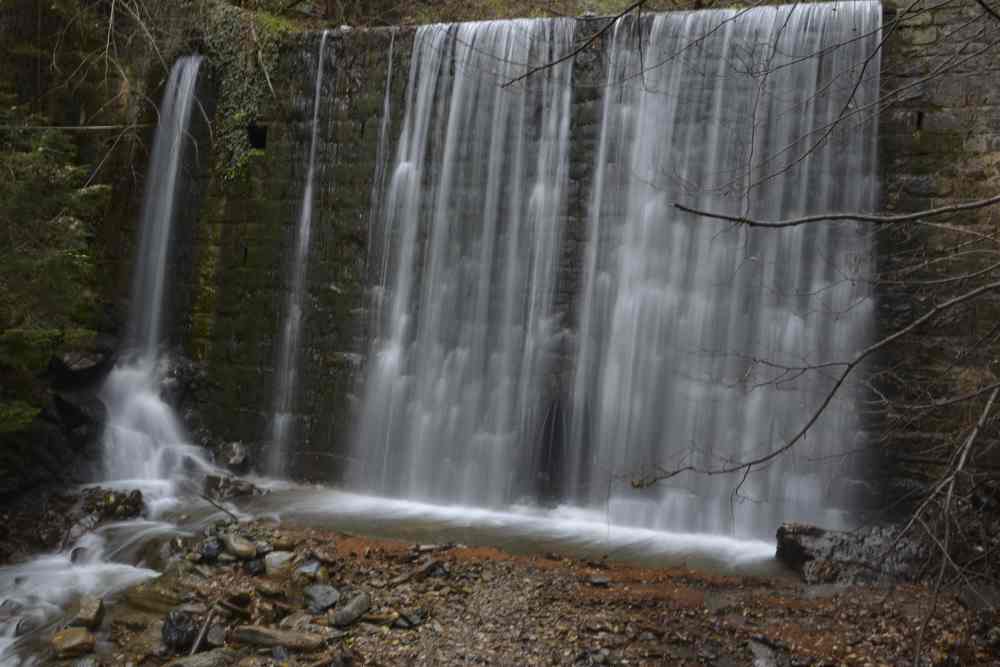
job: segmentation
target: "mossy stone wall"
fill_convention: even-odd
[[[180,251],[195,267],[176,289],[189,292],[187,309],[176,318],[174,337],[191,357],[204,363],[211,380],[203,395],[202,418],[216,436],[256,443],[268,439],[275,384],[274,368],[286,306],[292,243],[295,237],[307,162],[318,33],[282,32],[271,47],[274,55],[268,74],[274,93],[264,88],[250,114],[227,123],[232,133],[252,125],[268,130],[266,147],[243,152],[237,169],[223,159],[205,175],[205,198],[188,248]],[[371,277],[368,273],[370,212],[382,110],[392,44],[388,161],[392,159],[404,109],[413,28],[331,30],[320,120],[317,185],[296,405],[297,458],[291,469],[327,480],[347,451],[367,347]],[[888,39],[881,67],[884,91],[904,90],[893,96],[880,119],[883,205],[887,211],[911,211],[1000,191],[1000,71],[991,63],[996,53],[990,50],[959,65],[949,77],[927,78],[962,49],[979,48],[972,36],[983,14],[971,3],[931,3]],[[878,369],[891,369],[889,388],[906,399],[945,395],[993,376],[988,354],[958,352],[995,323],[1000,305],[986,299],[943,326],[922,332],[879,360]],[[583,85],[575,90],[570,194],[557,306],[573,323],[583,247],[586,242],[586,207],[600,118],[599,89]],[[881,434],[889,472],[903,471],[901,459],[954,436],[968,409],[938,412],[913,422],[882,413],[873,418],[873,432]],[[900,262],[900,248],[942,249],[955,240],[949,235],[888,228],[877,236],[881,270]],[[881,334],[910,321],[921,309],[914,286],[878,286]],[[577,57],[575,78],[584,84],[601,80],[607,43],[601,41]],[[962,217],[960,223],[993,229],[989,211]],[[588,35],[600,20],[581,21],[580,35]],[[898,3],[888,2],[885,9],[891,19]],[[943,265],[943,274],[961,269],[955,265]],[[554,381],[553,398],[564,381]]]

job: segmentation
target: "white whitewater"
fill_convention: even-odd
[[[387,270],[377,291],[385,296],[374,341],[351,475],[372,490],[409,497],[495,505],[507,501],[519,465],[531,466],[521,445],[537,423],[547,348],[558,333],[551,306],[555,291],[567,181],[572,64],[564,63],[509,89],[499,85],[525,72],[528,65],[547,62],[571,48],[575,22],[519,20],[421,27],[415,36],[402,133],[383,205],[384,244],[375,255],[386,258]]]
[[[853,476],[865,435],[852,388],[845,388],[794,452],[750,473],[735,494],[740,477],[680,475],[652,489],[631,490],[631,481],[689,465],[708,468],[764,454],[801,429],[832,384],[827,373],[783,371],[753,360],[796,366],[844,358],[871,340],[873,306],[866,280],[872,258],[872,242],[854,225],[824,224],[772,233],[694,218],[673,208],[674,201],[714,211],[775,219],[820,212],[872,210],[877,198],[876,149],[881,5],[865,1],[665,14],[620,20],[609,35],[600,135],[594,162],[577,322],[561,322],[552,302],[558,283],[568,176],[573,67],[571,59],[507,88],[500,85],[573,49],[573,23],[557,20],[491,22],[420,28],[413,48],[404,123],[382,208],[379,251],[387,266],[375,291],[381,300],[350,472],[357,487],[413,500],[496,507],[516,503],[546,462],[565,501],[604,512],[611,523],[677,531],[770,536],[783,519],[841,526],[850,495],[835,483]],[[570,397],[569,435],[554,457],[540,435],[542,411],[562,392]],[[571,386],[553,390],[555,354],[565,327],[576,327]]]
[[[782,445],[804,425],[833,386],[832,373],[786,371],[754,360],[795,367],[849,358],[871,340],[874,307],[867,282],[873,250],[871,240],[855,225],[822,224],[780,231],[749,229],[683,214],[671,206],[677,201],[705,210],[774,220],[835,211],[872,211],[877,198],[875,102],[878,96],[881,7],[878,2],[841,2],[753,9],[662,14],[642,25],[621,21],[614,30],[591,209],[575,381],[567,485],[579,502],[608,506],[613,522],[701,532],[770,535],[783,520],[801,520],[838,528],[842,520],[835,509],[836,483],[857,473],[851,452],[863,446],[864,434],[853,390],[844,388],[798,447],[768,465],[752,470],[737,492],[740,476],[684,473],[651,490],[631,491],[627,482],[691,465],[705,470],[754,459]]]
[[[172,69],[159,110],[159,120],[148,170],[139,229],[139,245],[134,266],[127,345],[132,358],[112,371],[102,391],[109,418],[104,437],[104,466],[106,480],[160,480],[173,479],[206,465],[198,450],[188,444],[183,430],[172,409],[160,397],[160,388],[164,363],[160,355],[168,257],[178,205],[179,183],[185,156],[193,141],[189,130],[196,99],[195,93],[202,57],[181,57]]]
[[[270,475],[281,476],[286,472],[288,443],[293,436],[293,414],[297,384],[299,345],[301,333],[314,203],[314,192],[319,116],[328,31],[322,31],[317,58],[316,75],[307,171],[294,245],[294,252],[289,263],[290,283],[277,358],[271,440],[265,468]]]

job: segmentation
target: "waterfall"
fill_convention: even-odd
[[[201,57],[192,56],[179,59],[172,69],[159,110],[159,119],[147,176],[139,228],[139,244],[135,262],[126,346],[134,356],[114,368],[101,392],[108,409],[108,423],[103,436],[105,474],[107,479],[171,479],[188,466],[206,466],[194,448],[187,444],[183,429],[170,407],[160,397],[162,325],[169,249],[178,206],[179,178],[187,148],[192,142],[189,132],[192,113],[196,102],[195,93]]]
[[[794,368],[849,358],[870,341],[874,308],[868,283],[873,243],[858,226],[825,224],[782,230],[753,229],[683,214],[671,206],[680,201],[702,210],[774,220],[837,211],[871,211],[877,202],[875,105],[878,93],[881,8],[878,2],[841,2],[740,10],[664,13],[647,22],[621,21],[614,27],[589,223],[567,480],[578,501],[608,506],[612,521],[692,531],[770,534],[783,519],[840,524],[829,503],[837,481],[857,473],[851,452],[865,443],[853,390],[843,389],[797,448],[746,476],[681,474],[653,490],[630,491],[628,483],[609,488],[609,479],[638,480],[659,470],[668,474],[690,465],[703,470],[754,459],[782,445],[803,426],[833,386],[833,373]]]
[[[581,268],[566,267],[566,217],[575,66],[571,58],[517,81],[519,75],[573,51],[574,23],[560,19],[428,26],[417,30],[410,67],[404,122],[379,215],[384,268],[374,289],[378,309],[350,472],[356,484],[393,496],[497,506],[541,490],[531,480],[544,479],[564,502],[603,510],[611,522],[666,529],[746,535],[770,534],[782,519],[842,525],[849,494],[837,484],[857,475],[865,440],[856,387],[844,386],[795,450],[745,475],[678,474],[652,488],[636,490],[633,481],[685,468],[711,469],[765,455],[799,431],[834,386],[830,373],[800,368],[847,358],[871,341],[873,241],[855,224],[821,224],[774,231],[697,217],[674,208],[674,202],[713,212],[771,219],[840,211],[871,211],[877,203],[877,113],[881,3],[865,0],[729,10],[678,12],[620,18],[606,33],[597,138],[584,182],[588,208]],[[566,283],[578,292],[569,310],[553,297]]]
[[[370,488],[411,497],[498,505],[508,499],[519,471],[531,464],[522,445],[537,421],[548,352],[559,332],[553,311],[567,178],[572,65],[567,62],[515,86],[501,86],[536,64],[548,62],[572,47],[574,21],[514,21],[424,26],[416,33],[407,90],[405,118],[381,213],[388,266],[377,292],[386,294],[374,338],[352,472]]]
[[[314,190],[320,106],[328,30],[322,32],[318,52],[307,172],[295,237],[294,252],[288,267],[290,278],[284,321],[279,344],[276,368],[273,417],[272,422],[272,440],[267,459],[267,471],[274,475],[281,475],[286,471],[288,443],[292,436],[293,413],[297,383],[299,344],[301,333],[314,203]]]

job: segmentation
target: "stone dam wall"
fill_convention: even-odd
[[[205,368],[207,379],[198,389],[199,419],[217,437],[255,443],[267,435],[275,384],[273,375],[288,286],[288,270],[306,167],[318,34],[295,34],[280,45],[280,66],[269,74],[274,90],[246,124],[256,147],[237,173],[202,168],[189,229],[178,236],[171,340]],[[296,406],[300,444],[291,469],[302,475],[328,479],[347,454],[368,344],[370,292],[370,214],[385,91],[390,70],[386,170],[390,169],[403,115],[414,28],[332,30],[330,48],[335,54],[323,82],[316,196]],[[886,101],[880,115],[882,194],[885,211],[906,212],[1000,192],[1000,73],[995,48],[975,36],[984,18],[973,2],[944,2],[893,29],[882,57],[882,83]],[[993,377],[991,345],[973,345],[996,325],[994,301],[978,301],[952,323],[916,333],[878,360],[885,388],[909,401],[951,394]],[[607,39],[576,55],[569,198],[557,306],[565,323],[575,323],[593,156],[598,140]],[[880,434],[880,464],[890,476],[904,474],[929,444],[954,435],[954,426],[968,420],[968,407],[913,418],[873,409],[871,432]],[[877,232],[880,271],[900,264],[901,249],[918,254],[944,249],[957,242],[953,233],[886,229]],[[919,287],[887,283],[878,287],[880,335],[890,332],[914,318]],[[992,231],[992,214],[986,210],[953,217],[951,224]],[[923,279],[968,270],[968,263],[946,261],[919,273]],[[589,36],[603,19],[582,19],[577,35]],[[897,1],[885,3],[887,22],[895,16]],[[947,77],[932,76],[941,67],[953,68]]]

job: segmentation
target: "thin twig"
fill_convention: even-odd
[[[206,494],[201,494],[201,497],[213,506],[221,511],[225,513],[235,521],[238,522],[239,520],[237,516],[229,510],[215,501]]]
[[[566,61],[571,59],[588,48],[615,25],[617,21],[629,13],[639,8],[645,4],[646,0],[638,0],[614,17],[603,27],[588,38],[582,45],[562,56],[552,61],[532,68],[523,74],[512,79],[501,85],[502,88],[506,88],[535,74],[541,71],[558,65]]]
[[[215,606],[208,613],[202,626],[197,636],[189,654],[190,656],[194,656],[198,651],[206,635],[208,629],[213,619],[216,612]]]

